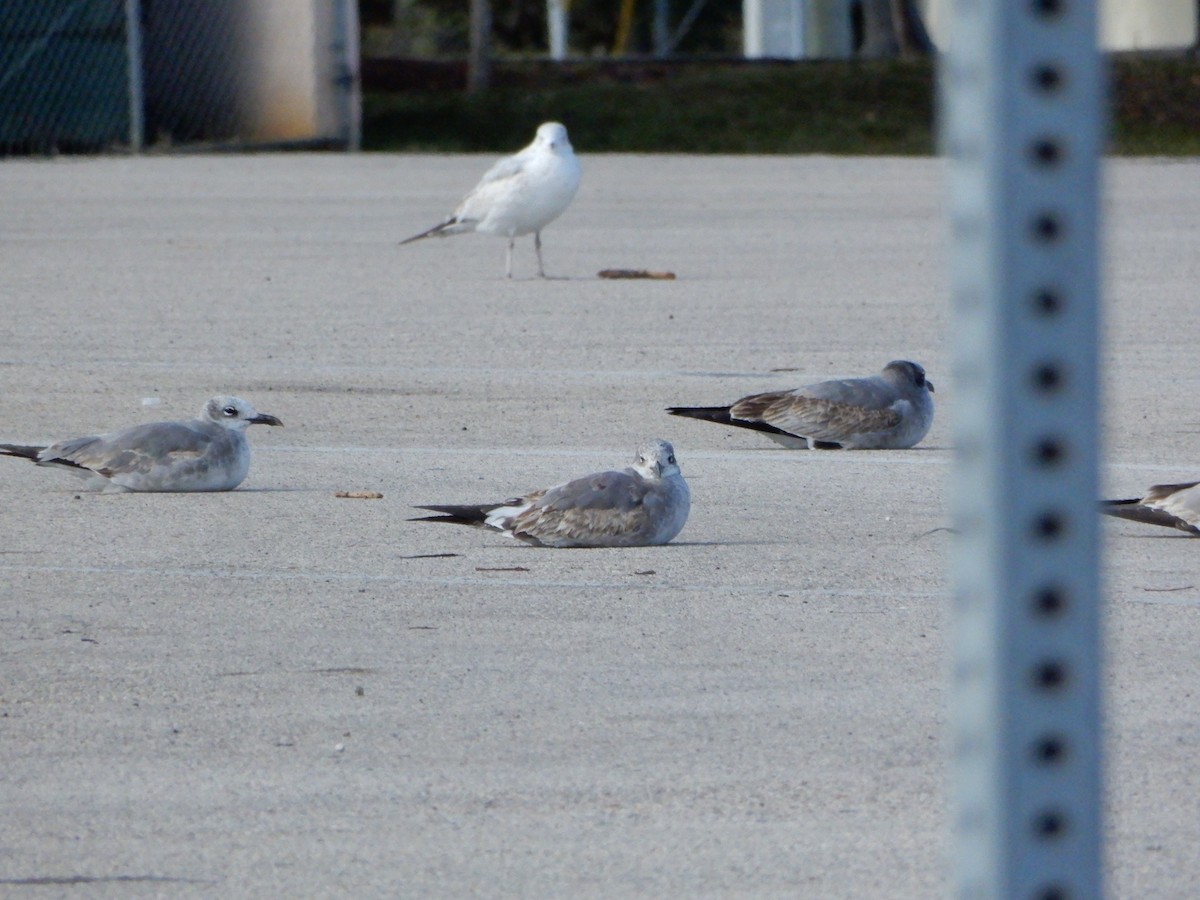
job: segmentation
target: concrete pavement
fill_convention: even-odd
[[[79,495],[69,475],[0,458],[0,808],[0,896],[679,896],[930,897],[946,892],[948,603],[945,495],[953,408],[940,165],[936,160],[584,156],[584,184],[571,210],[543,234],[549,281],[537,281],[530,238],[518,242],[514,282],[503,279],[504,241],[478,235],[396,246],[450,208],[490,161],[477,157],[277,155],[2,162],[0,440],[35,442],[194,413],[212,393],[234,392],[287,424],[249,433],[256,456],[242,489],[218,495]],[[1166,530],[1108,522],[1110,865],[1113,897],[1186,897],[1200,881],[1200,814],[1194,771],[1200,739],[1200,543]],[[1113,162],[1106,187],[1108,496],[1132,496],[1153,482],[1197,479],[1200,162]],[[661,549],[538,551],[478,530],[406,521],[416,503],[494,500],[628,460],[645,437],[673,440],[693,493],[693,516],[677,542]],[[938,414],[928,439],[910,452],[792,453],[750,433],[666,417],[664,406],[726,403],[746,393],[877,371],[893,357],[921,361],[937,387]],[[677,281],[599,281],[602,268],[671,269]],[[336,499],[337,490],[379,490],[382,500]]]

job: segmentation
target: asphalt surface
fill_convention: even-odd
[[[572,208],[543,234],[549,280],[536,280],[531,239],[519,241],[513,282],[503,279],[504,241],[477,234],[396,246],[450,211],[491,158],[321,155],[22,161],[0,163],[0,442],[45,442],[144,421],[192,416],[213,393],[237,393],[287,426],[251,429],[254,463],[240,490],[212,495],[87,495],[68,474],[0,458],[0,896],[30,896],[555,896],[934,897],[948,890],[948,612],[946,495],[953,409],[941,167],[937,160],[584,156],[584,184]],[[1200,571],[1200,543],[1172,531],[1107,521],[1109,882],[1113,897],[1187,897],[1200,882]],[[1106,184],[1106,490],[1111,497],[1197,476],[1200,161],[1111,163]],[[673,440],[694,496],[690,523],[669,547],[544,551],[472,528],[406,521],[414,504],[490,501],[626,462],[652,436]],[[664,406],[728,403],[746,393],[877,371],[894,357],[921,361],[937,388],[938,418],[913,451],[795,453],[751,433],[665,416]],[[601,281],[605,268],[672,270],[677,280]],[[335,491],[379,491],[381,500],[337,499]]]

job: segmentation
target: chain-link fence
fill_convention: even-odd
[[[128,150],[202,144],[255,146],[299,144],[357,148],[360,113],[356,0],[1,0],[0,5],[0,154]]]
[[[127,31],[123,6],[110,0],[69,0],[58,4],[48,0],[5,0],[0,6],[0,147],[5,153],[95,149],[129,142],[130,115]]]

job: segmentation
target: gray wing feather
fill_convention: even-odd
[[[1158,508],[1178,518],[1194,530],[1200,523],[1200,483],[1185,483],[1181,484],[1154,485],[1142,502],[1148,506]]]
[[[473,231],[478,222],[486,216],[499,183],[522,174],[527,162],[522,153],[499,160],[486,172],[479,182],[460,202],[452,215],[441,223],[420,233],[401,241],[401,246],[432,236],[449,236]]]
[[[1103,501],[1101,508],[1106,514],[1139,522],[1175,528],[1196,535],[1200,534],[1200,482],[1154,485],[1141,500]]]
[[[172,461],[200,457],[214,449],[214,438],[221,435],[189,423],[165,422],[144,424],[109,435],[89,436],[68,440],[48,447],[39,457],[44,462],[60,459],[95,471],[108,477],[149,472],[156,466],[169,465]]]
[[[580,478],[549,489],[542,494],[536,504],[539,508],[556,510],[577,509],[627,511],[640,505],[649,489],[645,481],[635,473],[624,471],[608,471]]]
[[[523,151],[511,156],[500,159],[495,163],[484,173],[472,194],[480,188],[490,183],[517,175],[525,168],[527,160],[526,153]]]
[[[829,401],[841,404],[871,409],[885,409],[901,398],[896,388],[878,376],[874,377],[826,381],[794,390],[791,394]]]
[[[846,402],[816,397],[794,391],[771,394],[763,394],[745,398],[732,406],[730,412],[735,418],[763,421],[795,435],[826,442],[842,442],[858,434],[882,431],[895,427],[902,419],[900,411],[885,407],[865,407]],[[893,396],[889,402],[896,403]]]
[[[488,171],[478,185],[461,201],[452,218],[453,223],[464,226],[472,225],[484,219],[492,209],[498,196],[502,196],[507,190],[507,184],[510,180],[522,177],[525,172],[525,160],[518,157],[512,157],[500,161]]]
[[[550,543],[561,540],[591,540],[602,541],[636,533],[644,529],[652,516],[657,499],[648,484],[637,473],[609,471],[581,478],[549,489],[529,508],[511,519],[509,525],[515,536]]]

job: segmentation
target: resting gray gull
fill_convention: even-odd
[[[69,439],[47,446],[0,444],[0,454],[29,459],[39,465],[62,468],[86,479],[86,489],[108,492],[177,492],[233,490],[246,478],[252,454],[244,432],[250,424],[283,425],[277,417],[259,413],[246,401],[236,397],[217,396],[208,401],[196,419],[140,424],[113,433]]]
[[[743,398],[728,407],[670,407],[667,411],[672,415],[695,418],[758,431],[789,449],[902,449],[914,446],[927,434],[934,416],[933,385],[926,377],[924,367],[914,362],[899,360],[890,362],[879,374],[872,377],[825,381],[788,391],[755,394]]]
[[[416,507],[442,514],[412,521],[441,521],[491,528],[530,544],[545,547],[628,547],[666,544],[681,532],[690,512],[690,491],[681,473],[671,443],[655,439],[640,450],[633,465],[621,471],[600,472],[503,502],[479,505],[433,505]]]

